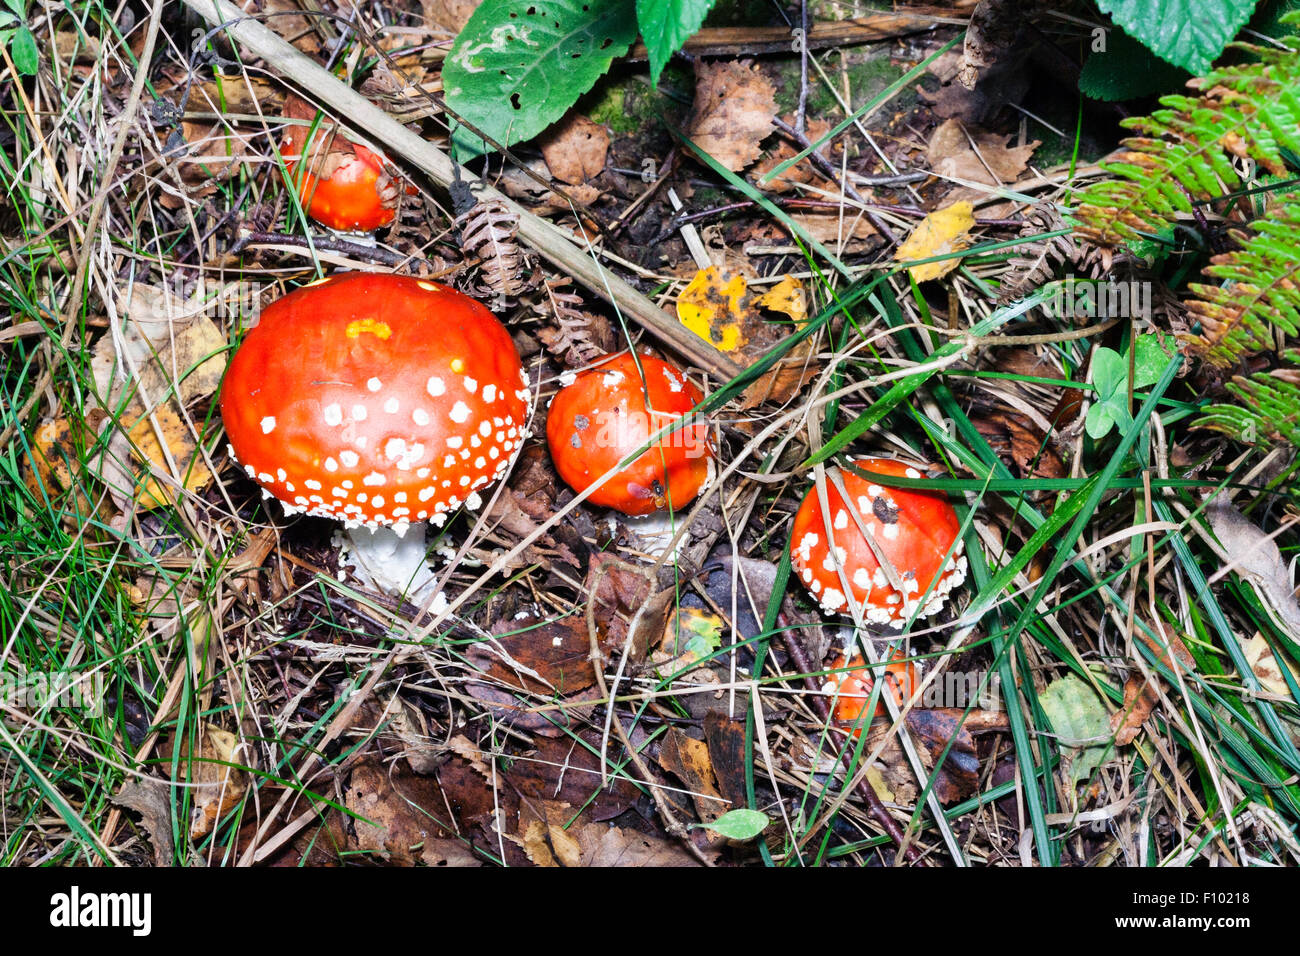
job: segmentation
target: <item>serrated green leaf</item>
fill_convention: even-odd
[[[725,813],[710,823],[700,824],[705,828],[716,832],[731,840],[746,841],[756,837],[770,824],[770,819],[760,811],[745,809],[737,809]]]
[[[643,40],[648,50],[652,85],[657,85],[663,69],[673,53],[680,49],[687,39],[699,30],[715,0],[636,0],[637,23]]]
[[[531,139],[563,115],[607,71],[613,59],[624,54],[637,34],[634,0],[484,0],[458,36],[443,66],[442,77],[447,103],[454,112],[504,146]],[[457,158],[464,161],[491,148],[464,126],[454,125],[453,142]]]
[[[1122,101],[1176,90],[1182,86],[1189,77],[1188,72],[1157,57],[1140,43],[1121,31],[1112,31],[1107,35],[1105,50],[1091,53],[1081,71],[1078,84],[1080,91],[1090,98],[1103,101]]]
[[[1069,763],[1072,781],[1076,783],[1089,778],[1099,765],[1107,747],[1107,738],[1110,734],[1109,719],[1101,700],[1093,689],[1077,676],[1072,674],[1052,682],[1039,697],[1040,704],[1050,723],[1063,756]]]
[[[1209,70],[1213,62],[1250,18],[1258,0],[1098,0],[1099,7],[1127,32],[1164,60],[1198,75]]]
[[[35,75],[39,69],[39,54],[34,36],[25,24],[16,31],[10,44],[10,53],[15,67],[21,74],[29,76]]]

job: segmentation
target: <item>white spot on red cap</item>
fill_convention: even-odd
[[[349,450],[342,450],[339,456],[344,466],[351,468],[356,467],[359,463],[359,456],[356,452]]]
[[[476,392],[478,387],[478,381],[472,378],[467,376],[463,380],[463,385],[466,391],[472,394]]]
[[[341,424],[342,420],[342,411],[338,403],[333,403],[323,408],[323,417],[326,424],[333,427]]]
[[[463,401],[457,401],[449,413],[449,416],[453,422],[460,424],[468,420],[470,416],[470,409]]]
[[[385,484],[386,480],[385,476],[380,473],[372,471],[363,478],[363,484],[367,486],[376,486]]]
[[[425,410],[421,408],[415,408],[412,413],[412,419],[414,423],[420,426],[425,426],[429,424],[429,416]]]
[[[482,397],[485,402],[490,403],[495,402],[497,395],[497,389],[495,384],[488,384],[483,387]]]
[[[383,408],[386,413],[391,414],[396,414],[400,407],[400,401],[395,397],[391,397],[385,401]]]
[[[268,434],[272,432],[276,425],[276,418],[272,416],[266,416],[261,419],[260,425],[264,434]]]
[[[442,379],[437,376],[431,376],[428,380],[426,386],[427,390],[431,397],[439,397],[445,393],[445,385]]]
[[[357,404],[352,407],[352,419],[357,422],[363,421],[368,417],[368,412],[365,405]]]
[[[327,457],[324,462],[324,466],[326,470],[332,472],[337,471],[338,467],[338,462],[332,457]]]
[[[379,392],[382,388],[382,383],[380,379],[376,377],[371,377],[367,382],[367,389],[372,392]]]

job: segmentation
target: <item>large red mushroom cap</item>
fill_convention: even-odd
[[[659,358],[622,353],[600,359],[594,368],[560,377],[563,387],[551,402],[547,419],[547,436],[552,458],[562,479],[581,493],[643,445],[653,435],[691,411],[703,400],[703,394],[680,371]],[[708,422],[702,419],[668,434],[589,496],[591,504],[613,508],[630,515],[646,515],[667,508],[680,509],[693,500],[712,477],[713,467]]]
[[[957,514],[942,493],[883,487],[846,469],[841,473],[849,501],[845,501],[831,483],[827,483],[831,529],[826,528],[815,487],[809,491],[795,516],[790,541],[793,569],[828,614],[848,610],[848,603],[836,565],[837,558],[868,623],[901,626],[915,614],[922,617],[937,614],[951,591],[965,580],[967,566]],[[893,459],[867,458],[854,463],[860,470],[898,477],[922,478],[919,468]],[[892,567],[902,587],[896,589],[860,528],[859,520]],[[945,565],[945,557],[951,547],[954,557]],[[929,589],[924,605],[918,604]]]
[[[462,505],[480,507],[480,490],[504,474],[525,439],[530,396],[527,379],[508,331],[483,305],[448,287],[411,277],[357,272],[320,280],[282,297],[267,307],[232,359],[221,392],[221,409],[232,455],[267,492],[285,503],[286,510],[342,519],[350,526],[406,525],[424,520],[445,521],[445,513]]]
[[[286,171],[298,185],[299,197],[307,214],[323,225],[339,231],[370,231],[388,225],[394,218],[400,191],[382,156],[344,136],[335,125],[326,119],[313,130],[308,126],[290,125],[283,135],[281,150],[286,156]],[[288,118],[313,120],[317,114],[315,108],[300,98],[290,94],[283,109]],[[300,163],[305,163],[305,169],[299,170]]]

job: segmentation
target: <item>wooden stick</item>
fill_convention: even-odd
[[[390,155],[401,157],[445,189],[456,179],[456,172],[450,157],[345,85],[325,69],[227,0],[180,0],[186,6],[215,27],[223,27],[226,36],[241,49],[263,59],[270,68],[325,105],[349,125],[368,135]],[[519,236],[535,251],[596,294],[608,300],[658,340],[721,380],[732,379],[742,371],[733,361],[680,324],[633,287],[601,267],[552,224],[523,209],[485,183],[475,190],[483,199],[500,202],[519,217]]]
[[[934,17],[901,12],[875,14],[859,18],[840,21],[823,21],[813,24],[805,41],[809,50],[874,42],[934,29],[943,21]],[[758,53],[796,52],[794,31],[790,27],[777,26],[773,27],[725,27],[701,29],[687,40],[683,48],[685,52],[700,55],[750,55]],[[628,59],[643,60],[649,58],[646,46],[638,41],[628,54]],[[964,18],[947,22],[964,22]]]

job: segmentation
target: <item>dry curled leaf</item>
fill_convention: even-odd
[[[1140,733],[1142,725],[1150,715],[1158,699],[1152,686],[1141,676],[1132,676],[1126,680],[1124,688],[1124,702],[1120,710],[1110,716],[1110,727],[1115,733],[1115,742],[1117,746],[1127,745]]]
[[[686,129],[692,141],[727,169],[737,172],[755,161],[761,153],[760,142],[772,131],[772,120],[776,114],[775,90],[757,66],[747,61],[707,62],[699,59],[695,64],[696,86],[693,112]]]
[[[210,833],[218,821],[238,804],[247,789],[248,774],[237,765],[246,762],[242,756],[243,747],[235,735],[210,725],[200,727],[197,751],[192,751],[187,740],[182,747],[181,764],[189,767],[189,779],[193,792],[193,807],[190,824],[190,839],[198,839]]]
[[[1236,572],[1254,586],[1292,641],[1300,644],[1300,605],[1295,596],[1287,566],[1274,539],[1250,521],[1225,496],[1219,495],[1206,507],[1206,515],[1213,531],[1229,557]]]
[[[1291,696],[1291,691],[1284,676],[1279,659],[1261,633],[1256,633],[1254,637],[1242,646],[1243,653],[1254,674],[1266,692],[1282,696]],[[1293,679],[1300,683],[1300,675],[1288,661],[1287,668]]]
[[[159,866],[170,866],[174,864],[174,846],[172,836],[170,790],[166,782],[150,777],[128,780],[112,798],[112,802],[127,809],[141,814],[141,821],[153,847],[155,864]]]
[[[610,144],[610,135],[604,127],[577,113],[571,113],[546,131],[538,142],[547,166],[553,176],[565,183],[576,186],[596,177],[603,171]]]

